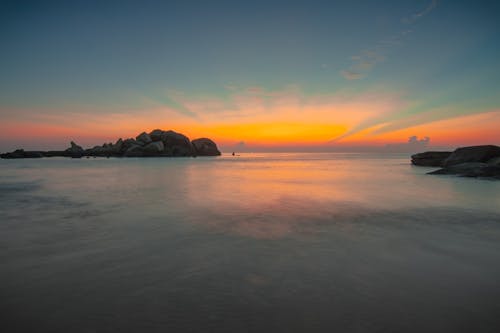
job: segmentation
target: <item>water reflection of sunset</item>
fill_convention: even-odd
[[[203,168],[205,162],[188,164],[184,175],[188,191],[186,194],[196,216],[195,222],[217,230],[258,238],[276,238],[301,235],[317,232],[321,225],[342,223],[374,212],[391,209],[397,200],[399,205],[412,207],[421,204],[418,200],[407,201],[408,191],[413,191],[411,171],[401,173],[402,168],[407,168],[406,161],[401,159],[377,160],[350,154],[338,154],[335,159],[325,158],[332,154],[317,154],[312,158],[307,158],[307,154],[245,154],[240,157],[224,157],[212,163],[220,163],[221,167]],[[446,185],[431,193],[422,193],[421,201],[428,201],[430,197],[443,199],[452,195],[452,190]],[[406,187],[388,187],[381,193],[380,188],[393,182],[408,183]],[[195,191],[200,187],[204,191]]]

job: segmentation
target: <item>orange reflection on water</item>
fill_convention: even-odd
[[[277,159],[268,154],[249,154],[239,158],[224,157],[212,163],[220,163],[220,167],[204,167],[204,162],[190,164],[186,175],[186,189],[191,190],[187,194],[192,206],[205,212],[205,219],[199,222],[208,224],[214,228],[237,234],[259,238],[276,238],[298,233],[305,234],[313,232],[319,224],[334,223],[337,219],[353,215],[352,204],[371,200],[360,196],[359,189],[373,174],[362,165],[344,160],[321,159],[322,154],[316,154],[321,158],[309,159],[283,158],[284,154],[277,154]]]

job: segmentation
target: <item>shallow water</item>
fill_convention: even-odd
[[[185,332],[462,332],[499,332],[500,323],[500,182],[424,174],[431,169],[410,166],[405,155],[380,156],[365,154],[245,154],[239,157],[120,159],[66,159],[0,160],[0,313],[2,325],[7,331],[76,332],[180,331]]]

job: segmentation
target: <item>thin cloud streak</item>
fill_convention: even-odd
[[[363,51],[359,54],[351,57],[353,64],[347,69],[340,71],[340,73],[346,80],[356,80],[364,78],[377,64],[386,60],[386,55],[393,47],[401,45],[404,37],[413,32],[413,30],[405,28],[393,36],[377,42],[375,47]],[[432,0],[430,4],[425,9],[401,20],[401,22],[407,25],[411,25],[430,13],[438,4],[438,0]]]
[[[409,24],[415,23],[415,22],[431,12],[437,5],[438,4],[438,0],[432,0],[431,2],[425,9],[410,16],[402,19],[402,23]]]
[[[354,80],[362,78],[363,76],[361,73],[355,72],[351,70],[344,70],[342,71],[341,72],[342,76],[346,79],[350,80]]]

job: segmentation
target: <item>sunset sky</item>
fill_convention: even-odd
[[[29,149],[66,148],[70,139],[89,147],[158,128],[175,130],[191,137],[211,137],[226,151],[241,150],[378,147],[419,144],[430,138],[429,146],[446,147],[477,144],[500,144],[500,2],[494,1],[414,0],[380,1],[89,1],[0,1],[0,152],[21,147]]]

